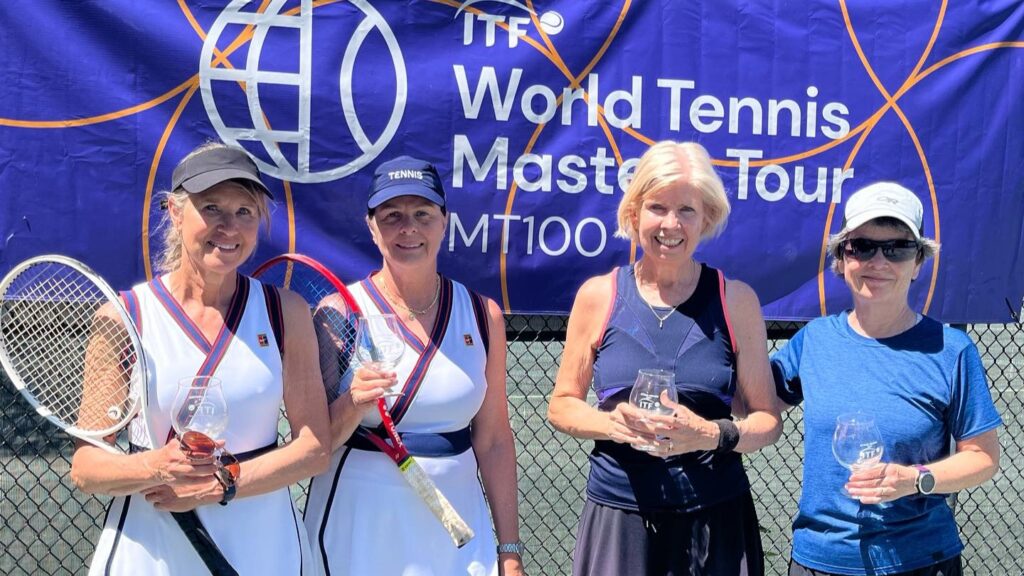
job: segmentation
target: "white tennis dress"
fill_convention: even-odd
[[[415,458],[473,530],[476,538],[458,550],[445,530],[403,479],[394,462],[382,453],[342,447],[334,454],[329,469],[312,481],[304,519],[320,573],[332,576],[497,576],[496,546],[489,512],[478,477],[478,465],[472,448],[453,456]],[[485,376],[486,354],[467,288],[444,278],[439,299],[438,325],[431,337],[436,346],[417,341],[411,333],[406,333],[406,350],[396,369],[399,383],[420,382],[415,399],[396,425],[400,432],[435,433],[456,431],[467,427],[482,405],[487,386]],[[364,314],[395,313],[371,283],[365,281],[349,287]],[[372,411],[362,423],[373,428],[381,422],[376,411]]]
[[[237,302],[241,316],[233,335],[226,328],[214,343],[209,343],[168,293],[161,279],[132,288],[138,302],[141,338],[149,363],[149,376],[154,382],[155,398],[150,397],[150,415],[158,446],[164,444],[171,427],[171,408],[179,379],[194,377],[204,364],[217,364],[213,375],[221,380],[230,419],[224,436],[226,448],[236,455],[277,443],[279,412],[283,395],[281,356],[269,320],[263,289],[258,281],[239,276],[239,294],[248,291],[243,307]],[[235,499],[226,506],[205,505],[196,509],[197,515],[225,557],[240,575],[314,575],[308,543],[287,487],[266,494]],[[157,511],[140,494],[113,499],[90,568],[90,575],[198,575],[210,573],[169,512]],[[131,433],[134,444],[151,446],[143,427],[134,421]]]

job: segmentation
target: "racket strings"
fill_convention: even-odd
[[[341,393],[342,383],[352,365],[352,360],[355,348],[358,323],[356,317],[340,297],[327,297],[317,307],[312,315],[318,343],[321,370],[329,403],[334,401]]]
[[[293,261],[280,261],[259,273],[258,277],[263,282],[290,290],[299,294],[310,306],[319,347],[320,366],[329,402],[333,402],[341,393],[342,383],[350,369],[355,345],[358,316],[345,299],[339,295],[336,287],[318,271],[301,262]]]
[[[81,290],[68,290],[67,283],[59,278],[48,279],[37,273],[24,284],[19,284],[14,294],[8,292],[3,324],[4,332],[13,366],[37,399],[62,417],[68,413],[68,407],[78,403],[81,386],[69,387],[64,384],[67,362],[49,362],[47,358],[62,358],[74,353],[75,339],[79,338],[81,327],[76,325],[76,315],[73,310],[64,304],[62,294],[66,293],[68,298],[82,299]]]
[[[131,410],[130,380],[135,358],[134,345],[122,320],[113,310],[101,310],[109,299],[94,282],[76,270],[56,263],[43,263],[29,268],[12,282],[4,293],[0,315],[0,341],[15,372],[24,386],[47,411],[67,424],[91,432],[117,428]]]
[[[326,297],[337,292],[331,283],[315,270],[301,263],[288,261],[290,262],[279,262],[260,273],[259,279],[266,283],[296,292],[302,296],[312,308]]]

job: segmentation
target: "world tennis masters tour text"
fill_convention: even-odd
[[[641,76],[631,76],[630,86],[605,92],[596,73],[589,74],[577,89],[565,88],[558,92],[544,84],[525,84],[522,69],[514,68],[503,74],[488,65],[471,74],[463,65],[454,64],[454,78],[465,118],[474,121],[570,125],[578,123],[597,128],[601,116],[612,129],[644,130],[643,91],[653,89],[662,92],[656,100],[667,104],[667,110],[658,110],[658,122],[667,121],[667,126],[657,126],[655,132],[686,132],[742,134],[797,139],[842,139],[850,133],[849,108],[839,101],[818,102],[819,89],[809,85],[800,100],[741,97],[722,98],[700,92],[694,80],[658,78],[652,86]],[[470,135],[457,133],[453,137],[453,188],[493,181],[496,191],[508,191],[512,182],[521,192],[578,195],[585,191],[608,196],[624,191],[640,158],[623,158],[620,164],[609,147],[597,146],[589,156],[530,152],[516,156],[510,152],[510,138],[499,135],[488,141],[471,140]],[[610,233],[600,219],[589,217],[572,221],[561,216],[521,216],[513,214],[485,214],[470,222],[453,213],[450,220],[448,248],[479,246],[483,252],[496,248],[508,254],[510,237],[527,239],[516,251],[559,256],[569,251],[587,257],[601,255]],[[763,149],[727,148],[724,155],[731,165],[720,170],[736,170],[734,200],[791,201],[803,203],[840,204],[844,182],[854,177],[854,170],[839,167],[765,162]],[[500,238],[500,246],[492,246],[488,240]]]
[[[472,79],[463,65],[453,65],[454,75],[465,118],[478,121],[483,114],[488,121],[509,122],[521,118],[536,125],[554,122],[568,127],[578,120],[596,128],[601,112],[610,127],[640,131],[644,129],[642,101],[646,83],[642,76],[632,76],[630,87],[603,94],[598,73],[589,74],[581,87],[557,92],[545,84],[523,85],[523,69],[514,68],[501,78],[493,67],[483,67]],[[710,134],[724,130],[733,135],[745,131],[753,135],[813,139],[822,136],[833,140],[845,137],[850,132],[849,109],[841,102],[817,103],[818,89],[812,85],[805,90],[807,98],[801,102],[790,99],[723,98],[699,92],[694,80],[658,78],[654,88],[665,93],[668,110],[658,112],[658,120],[667,119],[669,132],[682,132],[684,119],[695,132]],[[589,157],[571,154],[557,158],[550,154],[528,153],[511,157],[508,138],[499,136],[487,143],[471,142],[466,134],[453,135],[453,186],[460,189],[468,181],[483,182],[492,176],[497,190],[509,190],[509,176],[523,192],[555,192],[575,195],[589,189],[608,195],[624,190],[639,158],[624,158],[620,166],[606,147],[597,147]],[[853,177],[853,170],[838,167],[761,163],[755,167],[750,164],[765,157],[764,150],[728,148],[724,156],[737,164],[735,199],[741,201],[758,198],[774,203],[791,197],[802,203],[841,203],[842,184]]]

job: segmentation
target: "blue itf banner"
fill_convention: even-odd
[[[754,286],[770,319],[804,319],[838,311],[851,304],[847,289],[828,270],[822,246],[841,226],[843,202],[856,188],[880,179],[899,181],[916,192],[925,205],[925,233],[943,243],[940,256],[927,264],[911,290],[911,305],[947,322],[1007,321],[1024,294],[1024,10],[1021,1],[857,0],[611,2],[488,0],[98,1],[4,0],[0,10],[0,273],[29,256],[57,251],[89,262],[119,289],[152,276],[161,212],[158,193],[168,187],[175,162],[208,138],[241,145],[256,158],[278,200],[271,229],[252,264],[283,251],[303,252],[326,262],[349,282],[380,266],[364,221],[369,176],[377,163],[404,153],[436,162],[450,195],[450,223],[441,256],[441,270],[516,312],[566,312],[584,279],[636,259],[636,246],[614,237],[616,208],[638,158],[652,142],[696,140],[708,148],[729,190],[734,213],[723,236],[701,246],[697,257]]]

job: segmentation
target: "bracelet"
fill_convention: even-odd
[[[736,424],[731,419],[719,419],[712,421],[718,426],[720,434],[718,445],[714,452],[719,453],[726,453],[734,450],[738,443],[740,438],[740,433]]]
[[[513,553],[521,556],[525,553],[526,549],[525,545],[520,541],[516,541],[516,542],[499,544],[497,547],[497,554],[509,553]]]

